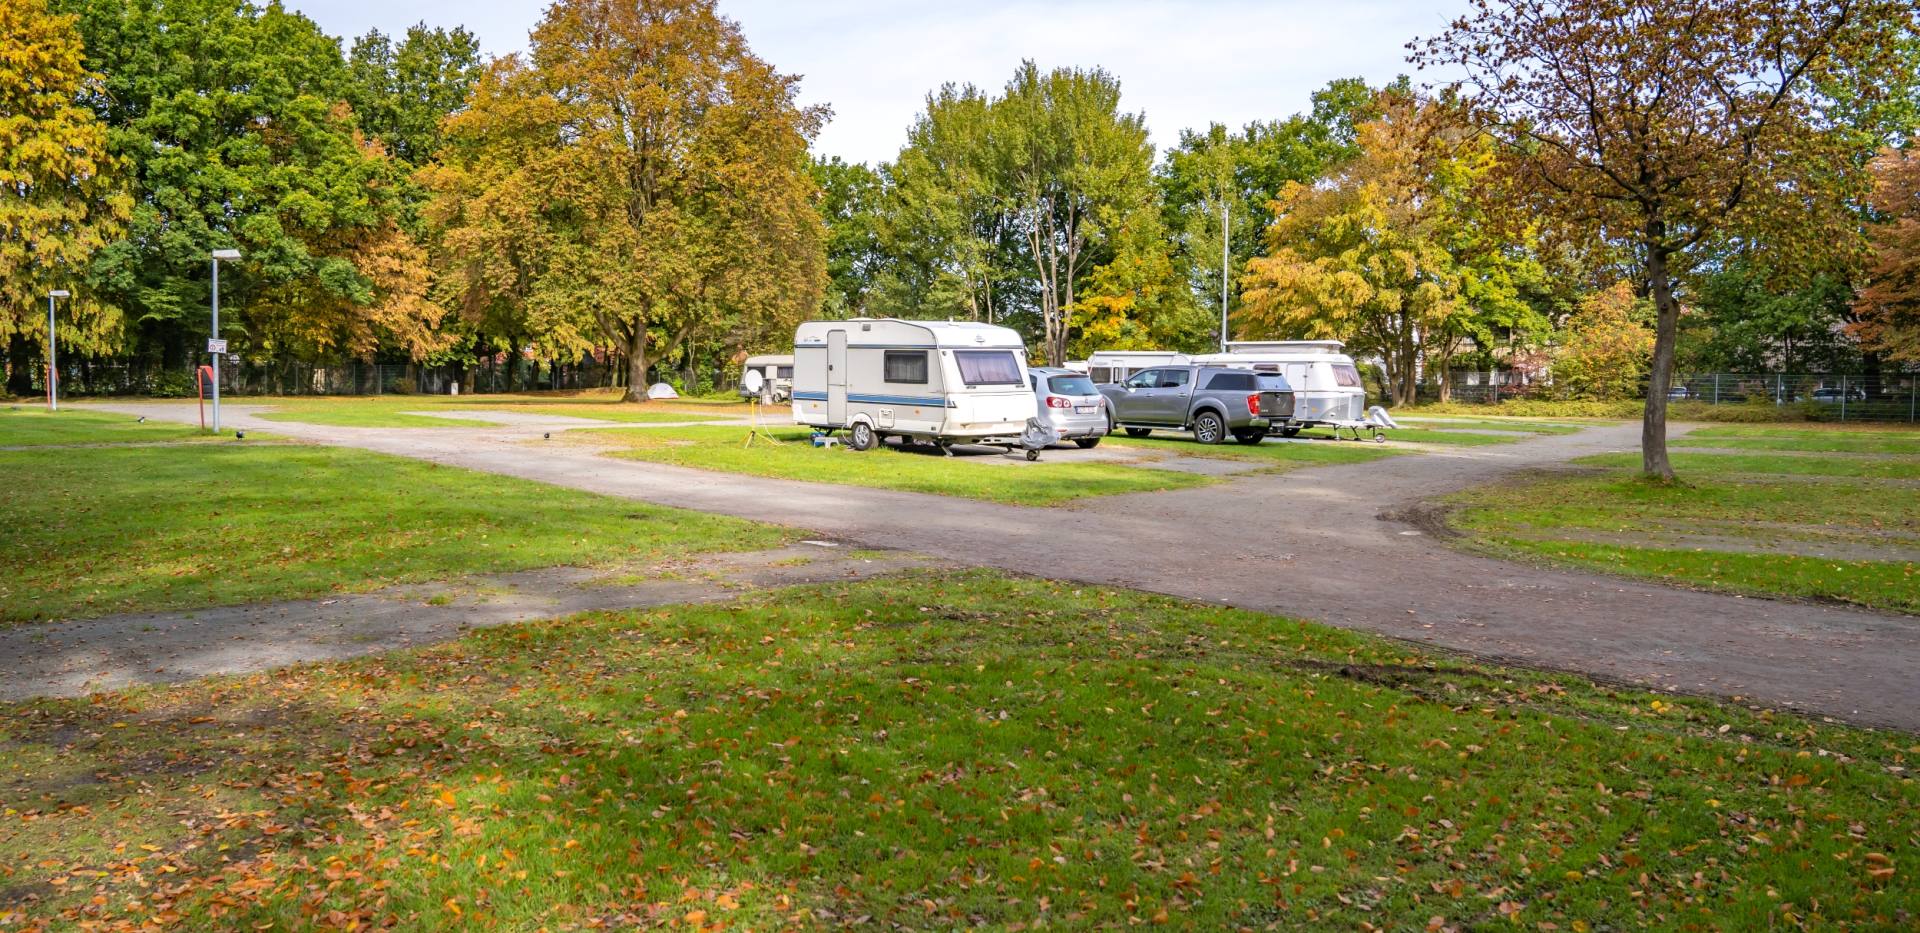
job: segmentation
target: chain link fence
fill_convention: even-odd
[[[1920,373],[1892,372],[1870,377],[1827,373],[1708,373],[1677,376],[1669,392],[1670,401],[1724,405],[1799,406],[1811,420],[1920,422]],[[1525,381],[1508,372],[1455,372],[1449,374],[1447,392],[1450,402],[1496,405],[1507,400],[1559,398],[1549,383]],[[1422,398],[1429,401],[1441,398],[1440,387],[1430,382],[1421,387]]]

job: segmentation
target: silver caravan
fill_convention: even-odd
[[[974,322],[909,321],[894,318],[804,322],[795,333],[792,409],[795,423],[848,432],[848,446],[862,451],[890,435],[946,444],[1017,438],[1035,413],[1035,399],[1027,382],[1026,351],[1020,336],[1009,328]]]
[[[1257,341],[1228,342],[1228,352],[1194,356],[1193,362],[1282,374],[1294,391],[1295,406],[1290,435],[1303,426],[1364,421],[1366,417],[1366,390],[1354,360],[1342,352],[1343,343],[1335,340]]]

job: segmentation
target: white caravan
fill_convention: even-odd
[[[865,451],[890,435],[930,441],[942,445],[991,441],[1014,444],[1036,411],[1034,396],[1027,382],[1026,351],[1020,336],[1009,328],[974,322],[856,319],[802,323],[796,330],[792,406],[795,423],[848,432],[848,446]]]
[[[1120,383],[1137,372],[1163,365],[1177,365],[1192,362],[1188,355],[1170,351],[1099,351],[1090,355],[1085,365],[1090,379],[1097,385]]]
[[[1244,341],[1227,343],[1228,352],[1195,356],[1192,362],[1280,373],[1293,389],[1295,401],[1293,423],[1301,426],[1366,420],[1366,390],[1354,360],[1342,352],[1343,343],[1336,340],[1299,340],[1295,341]]]
[[[759,372],[762,377],[762,384],[771,387],[774,402],[787,402],[790,398],[794,368],[794,357],[790,355],[754,355],[747,358],[744,362],[738,393],[743,399],[759,394],[748,390],[748,373]]]

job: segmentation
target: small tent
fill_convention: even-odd
[[[647,392],[647,398],[652,399],[675,399],[679,397],[677,392],[668,384],[664,382],[659,382],[652,385]]]

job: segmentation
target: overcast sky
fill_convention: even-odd
[[[801,74],[803,100],[831,105],[835,116],[816,142],[816,152],[871,163],[893,158],[926,94],[944,82],[973,83],[997,92],[1024,57],[1045,68],[1101,65],[1120,79],[1125,110],[1144,111],[1156,145],[1171,146],[1182,129],[1284,117],[1309,107],[1309,93],[1337,77],[1360,76],[1377,85],[1409,71],[1403,46],[1410,38],[1434,34],[1466,7],[1465,0],[1113,0],[1054,2],[982,0],[925,4],[876,0],[720,0],[721,12],[740,23],[754,51],[783,72]],[[547,0],[478,0],[458,5],[428,0],[284,0],[286,7],[302,10],[331,34],[350,39],[373,28],[396,35],[415,22],[469,28],[490,55],[521,51]]]

